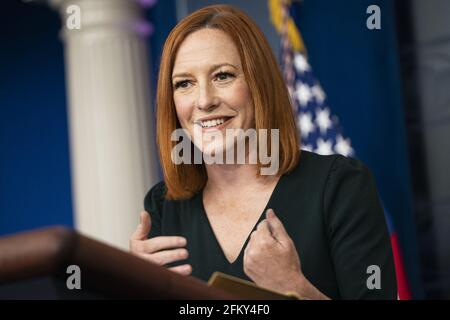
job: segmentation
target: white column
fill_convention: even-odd
[[[68,95],[72,181],[72,188],[75,225],[78,230],[87,235],[123,249],[128,249],[128,240],[138,223],[139,212],[143,209],[143,199],[150,186],[157,182],[158,177],[154,137],[152,109],[150,98],[149,67],[146,40],[150,27],[142,18],[142,10],[137,1],[129,0],[51,0],[52,5],[58,9],[62,18],[62,29],[61,34],[65,48],[66,82]],[[65,20],[70,16],[65,9],[72,4],[79,7],[81,15],[81,29],[68,30]]]

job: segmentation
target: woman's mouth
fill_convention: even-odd
[[[219,117],[221,118],[217,118],[206,120],[200,121],[202,120],[195,121],[195,124],[197,124],[201,126],[203,130],[213,129],[215,130],[219,130],[225,127],[233,117]]]

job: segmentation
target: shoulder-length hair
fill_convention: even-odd
[[[254,108],[256,133],[261,129],[279,129],[279,175],[287,173],[297,165],[300,153],[300,145],[293,111],[288,92],[276,60],[264,35],[253,21],[243,12],[231,6],[225,5],[213,5],[205,7],[194,12],[178,23],[170,33],[165,42],[161,58],[158,81],[156,104],[157,130],[157,141],[162,169],[167,190],[166,199],[186,199],[203,189],[207,181],[207,176],[204,164],[176,164],[172,161],[171,152],[177,142],[171,140],[171,135],[174,130],[181,127],[177,117],[173,96],[172,73],[176,56],[180,45],[189,34],[204,28],[220,29],[232,39],[239,53],[246,81],[249,87]],[[267,144],[270,151],[270,137]],[[258,163],[259,169],[263,166]]]

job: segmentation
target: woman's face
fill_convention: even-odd
[[[220,130],[224,140],[215,141],[217,150],[225,151],[225,129],[245,129],[254,128],[254,110],[251,99],[251,94],[243,73],[240,57],[236,47],[225,32],[215,29],[202,29],[191,34],[182,42],[176,57],[172,74],[173,96],[177,115],[182,128],[186,129],[193,138],[194,143],[202,152],[214,153],[211,136],[217,136]]]

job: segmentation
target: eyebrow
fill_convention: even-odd
[[[221,67],[225,66],[229,66],[234,68],[236,69],[238,68],[234,65],[229,63],[222,63],[213,65],[209,68],[209,72],[210,72]],[[186,73],[179,73],[172,75],[172,79],[178,77],[188,77],[192,74],[184,72]]]

